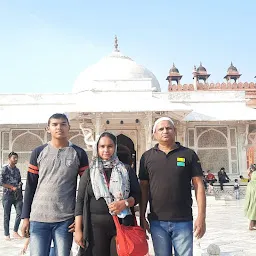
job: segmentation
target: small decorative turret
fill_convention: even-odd
[[[223,78],[227,80],[227,82],[228,82],[233,79],[235,83],[239,78],[240,78],[241,74],[240,75],[237,69],[233,64],[231,61],[231,64],[227,71],[227,75]]]
[[[200,65],[196,70],[196,66],[194,66],[193,79],[194,79],[198,82],[200,82],[201,79],[202,81],[203,79],[204,83],[206,83],[210,75],[211,74],[208,74],[206,69],[203,65],[202,67],[202,63],[200,61]]]
[[[171,69],[169,70],[169,74],[166,79],[167,80],[169,81],[169,85],[173,85],[173,81],[175,81],[177,85],[180,84],[180,81],[182,77],[182,75],[180,75],[179,71],[176,67],[174,63],[173,64],[173,65]]]

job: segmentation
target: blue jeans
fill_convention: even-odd
[[[55,248],[53,247],[50,248],[50,252],[49,256],[55,256],[56,255],[55,252]]]
[[[155,252],[155,256],[168,256],[172,255],[172,246],[174,246],[175,256],[193,256],[193,221],[182,222],[160,221],[150,221],[150,229],[152,237],[154,250]]]
[[[14,197],[4,198],[3,196],[2,202],[4,210],[4,234],[5,236],[9,236],[10,235],[9,230],[9,226],[11,211],[12,205],[14,205],[16,212],[16,217],[14,227],[14,232],[18,232],[19,227],[21,219],[21,215],[23,203],[22,200],[17,201]]]
[[[55,255],[60,256],[69,256],[72,245],[73,239],[73,233],[68,232],[68,227],[74,222],[74,218],[68,219],[70,220],[60,222],[50,223],[39,222],[31,221],[30,224],[30,256],[49,256],[51,246],[51,242],[53,239]]]

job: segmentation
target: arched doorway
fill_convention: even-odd
[[[130,152],[131,156],[131,159],[132,163],[131,163],[134,169],[136,170],[136,153],[133,141],[127,136],[123,134],[119,134],[117,137],[117,143],[118,145],[122,145],[128,148]]]

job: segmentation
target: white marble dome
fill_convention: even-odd
[[[102,59],[97,63],[91,66],[86,69],[79,75],[74,84],[73,88],[73,92],[76,93],[86,91],[94,91],[92,90],[106,91],[110,90],[113,91],[117,91],[132,90],[132,91],[143,90],[149,87],[150,90],[160,92],[161,90],[160,85],[153,73],[146,68],[138,64],[129,57],[124,55],[117,50],[108,56]]]

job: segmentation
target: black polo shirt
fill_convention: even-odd
[[[158,149],[158,144],[143,154],[140,163],[139,180],[149,180],[149,199],[151,212],[148,217],[152,220],[173,221],[188,221],[192,220],[192,206],[191,183],[192,177],[199,176],[203,176],[201,165],[197,154],[191,149],[184,147],[177,143],[177,148],[167,154]]]

